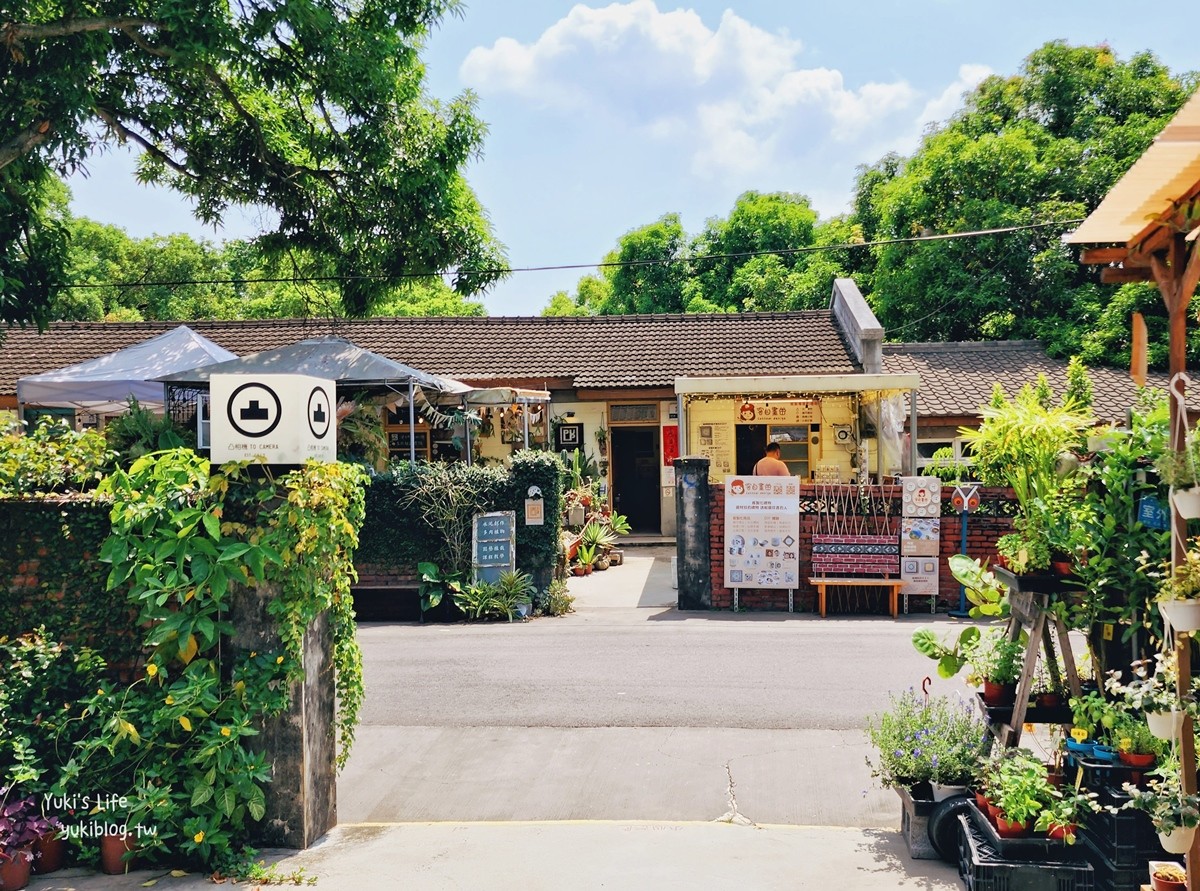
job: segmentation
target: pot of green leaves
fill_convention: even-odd
[[[1048,838],[1061,841],[1068,845],[1074,844],[1076,840],[1076,829],[1085,823],[1087,816],[1100,811],[1096,793],[1079,790],[1070,787],[1066,789],[1052,789],[1052,799],[1037,816],[1034,829],[1039,832],[1045,832]]]
[[[1105,688],[1112,696],[1122,698],[1129,711],[1144,713],[1148,731],[1161,740],[1177,739],[1182,729],[1184,717],[1193,707],[1191,702],[1180,702],[1177,692],[1177,673],[1173,654],[1158,653],[1153,660],[1138,660],[1130,665],[1131,680],[1127,683],[1122,682],[1120,672],[1110,671],[1105,681]]]
[[[1112,733],[1112,737],[1116,743],[1120,762],[1138,771],[1147,770],[1153,767],[1156,760],[1162,753],[1165,744],[1149,728],[1145,721],[1133,715],[1125,715],[1118,722]],[[1140,779],[1140,774],[1135,773],[1130,779],[1136,784]]]
[[[1169,564],[1164,567],[1160,579],[1157,599],[1160,613],[1177,633],[1190,633],[1200,630],[1200,539],[1193,538],[1184,552],[1184,558],[1172,568]]]
[[[1082,697],[1073,697],[1068,701],[1072,712],[1073,729],[1083,730],[1086,735],[1085,741],[1068,740],[1067,745],[1068,752],[1077,757],[1093,757],[1096,745],[1106,743],[1111,737],[1111,731],[1116,725],[1120,712],[1097,691],[1090,691]]]
[[[1200,518],[1200,478],[1196,469],[1200,466],[1200,440],[1189,432],[1182,451],[1167,449],[1155,459],[1155,466],[1162,482],[1170,486],[1170,499],[1183,518],[1188,519]]]
[[[1016,684],[1020,674],[1025,645],[1020,639],[1010,640],[1006,634],[998,630],[994,630],[989,634],[982,636],[969,657],[974,673],[981,678],[983,686],[983,698],[986,705],[994,707],[1012,705],[1015,699]]]
[[[581,544],[578,551],[577,556],[578,565],[583,567],[583,575],[591,574],[596,557],[596,551],[595,547],[585,544]]]
[[[1054,791],[1048,781],[1045,765],[1033,757],[1008,759],[1000,768],[997,786],[993,794],[993,802],[999,809],[1000,813],[996,823],[997,833],[1004,838],[1016,838],[1029,835],[1038,816],[1054,799]]]
[[[1177,755],[1164,756],[1157,768],[1151,772],[1144,788],[1126,782],[1123,787],[1129,799],[1120,809],[1137,809],[1148,814],[1164,850],[1173,854],[1186,854],[1191,848],[1197,827],[1200,823],[1200,795],[1184,793],[1181,778],[1181,766]]]

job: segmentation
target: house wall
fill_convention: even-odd
[[[1013,497],[1009,488],[980,488],[981,501],[987,512],[970,515],[967,524],[967,555],[994,562],[996,539],[1012,530],[1011,517],[1002,514]],[[956,608],[959,601],[959,585],[949,570],[947,559],[960,551],[962,526],[961,516],[949,506],[954,487],[942,486],[942,502],[938,609]],[[725,494],[723,484],[713,484],[709,491],[711,518],[709,544],[712,579],[712,604],[714,609],[732,609],[734,589],[724,587],[724,510]],[[818,517],[810,505],[818,496],[818,486],[802,485],[800,489],[801,510],[799,539],[801,584],[794,592],[795,611],[816,611],[816,590],[806,582],[812,560],[812,537]],[[784,589],[739,588],[738,607],[747,610],[786,610],[788,606],[788,590]],[[885,594],[835,594],[828,595],[828,611],[886,612]],[[895,502],[889,521],[889,531],[898,535],[900,526],[899,487],[885,487],[884,494]],[[929,602],[925,598],[910,598],[909,613],[929,612]]]

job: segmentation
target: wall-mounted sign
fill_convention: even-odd
[[[583,435],[584,425],[580,423],[562,423],[557,426],[555,434],[555,451],[571,451],[583,448]]]
[[[214,374],[210,381],[211,431],[211,459],[214,463],[262,458],[272,464],[298,464],[310,459],[336,461],[335,385],[332,381],[301,375],[273,374],[250,375]]]
[[[814,400],[792,400],[788,401],[747,401],[735,404],[736,423],[751,424],[808,425],[821,422],[821,407],[819,402]]]
[[[902,498],[902,517],[941,517],[941,480],[936,477],[925,477],[907,476],[901,478]]]
[[[724,581],[726,587],[776,588],[787,589],[798,587],[799,573],[799,481],[793,477],[733,476],[726,481],[724,526],[725,530]]]

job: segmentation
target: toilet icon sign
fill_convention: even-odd
[[[234,390],[227,403],[228,419],[234,430],[248,438],[259,438],[269,435],[278,425],[282,412],[281,400],[273,389],[259,382],[252,382],[241,385]]]
[[[310,430],[317,439],[323,439],[331,428],[332,414],[329,397],[324,388],[318,386],[313,388],[308,398],[307,417]]]

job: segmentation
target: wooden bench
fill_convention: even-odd
[[[905,583],[900,577],[900,545],[898,535],[865,535],[813,534],[812,539],[812,576],[807,580],[817,590],[819,615],[825,618],[827,586],[841,587],[860,586],[885,588],[888,596],[889,614],[896,619],[899,613],[899,592]]]

